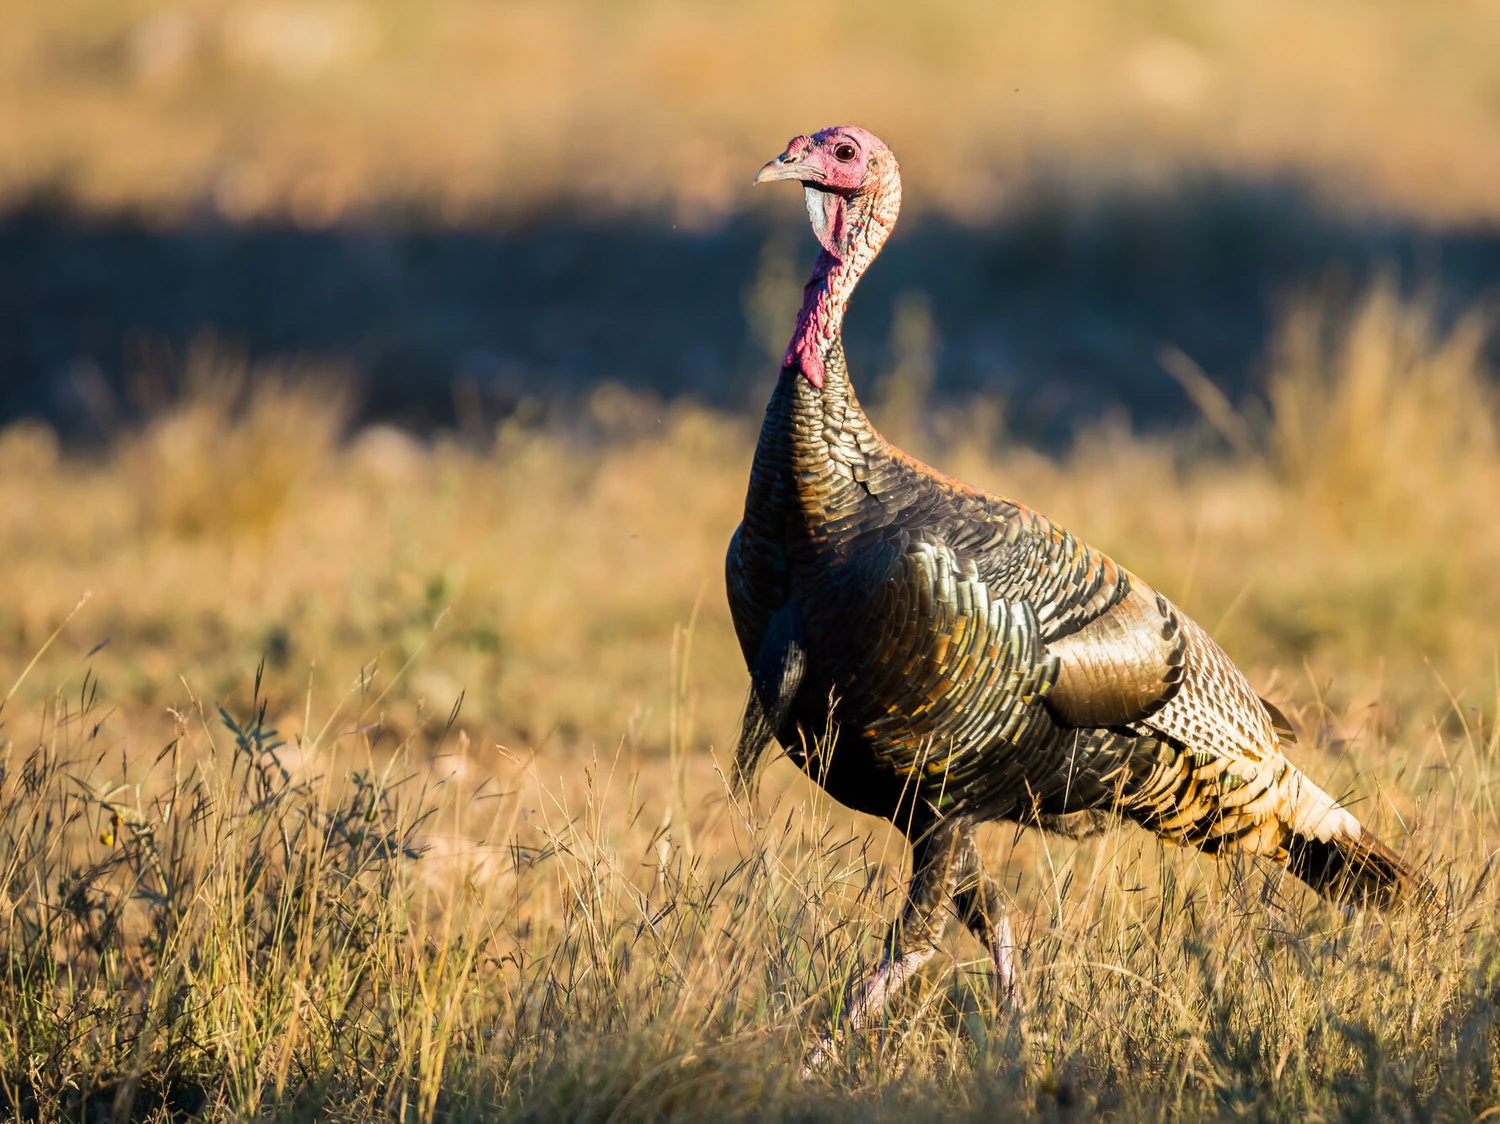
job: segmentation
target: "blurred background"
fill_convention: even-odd
[[[1179,600],[1256,671],[1257,684],[1314,725],[1454,721],[1494,706],[1500,548],[1492,303],[1500,256],[1500,8],[1486,1],[1262,0],[1009,3],[409,0],[9,0],[0,47],[0,684],[18,676],[86,590],[93,594],[15,695],[33,710],[88,666],[132,745],[170,724],[167,709],[247,694],[261,662],[273,706],[293,723],[355,692],[398,739],[448,716],[482,740],[548,751],[726,745],[745,684],[719,576],[755,433],[814,249],[796,192],[749,188],[752,173],[793,135],[837,122],[869,126],[895,148],[907,183],[904,218],[847,322],[855,381],[890,434],[939,466],[1048,510]]]

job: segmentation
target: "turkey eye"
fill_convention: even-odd
[[[857,150],[853,145],[846,142],[838,145],[834,150],[834,154],[839,161],[844,162],[848,162],[854,159],[857,154]]]

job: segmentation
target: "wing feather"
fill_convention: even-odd
[[[1049,651],[1059,662],[1058,680],[1048,699],[1048,707],[1064,724],[1082,727],[1122,725],[1143,720],[1167,704],[1181,685],[1186,643],[1176,612],[1167,600],[1133,577],[1128,593],[1081,628],[1049,644]]]

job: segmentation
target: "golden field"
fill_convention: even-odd
[[[921,311],[901,317],[900,364],[870,381],[879,417],[945,469],[1036,503],[1140,571],[1209,625],[1300,728],[1303,764],[1428,870],[1444,896],[1437,909],[1347,918],[1267,869],[1188,856],[1127,828],[1079,845],[993,827],[984,845],[1013,898],[1027,948],[1019,999],[1000,1003],[965,937],[831,1073],[800,1079],[799,1060],[898,908],[904,847],[886,827],[839,812],[781,761],[752,809],[723,783],[745,677],[727,617],[719,566],[739,508],[754,430],[748,421],[601,388],[570,425],[507,422],[484,444],[417,440],[385,428],[346,434],[337,386],[308,371],[250,370],[221,346],[184,355],[177,400],[95,457],[62,455],[47,429],[19,424],[0,435],[6,617],[0,840],[7,981],[0,1043],[10,1104],[50,1117],[100,1113],[455,1118],[847,1117],[1478,1119],[1494,1106],[1500,937],[1489,866],[1500,840],[1495,629],[1500,533],[1483,509],[1500,491],[1500,446],[1478,315],[1440,331],[1428,310],[1379,285],[1342,321],[1307,297],[1279,329],[1264,404],[1235,408],[1183,373],[1215,424],[1152,443],[1106,425],[1054,458],[1007,439],[997,408],[924,409]]]

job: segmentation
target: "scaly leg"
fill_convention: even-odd
[[[961,859],[962,865],[958,887],[954,894],[955,908],[968,928],[984,946],[991,958],[1001,992],[1007,999],[1013,996],[1016,983],[1016,947],[1006,904],[997,884],[984,868],[971,841]]]
[[[804,1075],[818,1068],[830,1057],[840,1031],[859,1029],[875,1016],[916,971],[934,955],[946,923],[963,857],[972,851],[971,826],[965,821],[939,821],[913,841],[913,873],[903,914],[890,933],[882,959],[870,976],[852,992],[837,1026],[824,1034],[804,1065]]]

